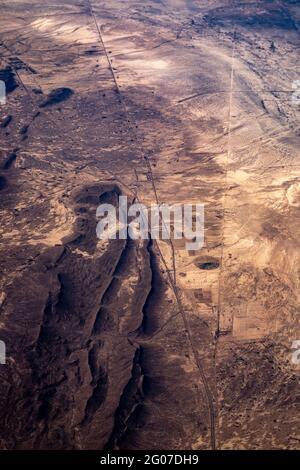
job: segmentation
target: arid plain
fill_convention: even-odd
[[[3,1],[1,5],[0,30],[0,80],[7,82],[7,105],[0,105],[0,196],[1,226],[0,339],[6,343],[7,363],[0,366],[0,448],[7,449],[300,449],[300,366],[292,363],[292,342],[300,339],[299,309],[300,303],[300,161],[299,138],[300,107],[293,85],[299,79],[300,11],[298,1],[168,0],[145,1],[54,0]],[[205,203],[205,246],[199,251],[186,251],[184,240],[165,241],[97,240],[95,211],[100,202],[116,203],[120,194],[147,204]]]

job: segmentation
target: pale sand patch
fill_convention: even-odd
[[[48,18],[39,18],[31,23],[32,28],[38,30],[39,32],[48,34],[60,42],[66,43],[79,42],[82,44],[87,44],[98,41],[98,37],[96,31],[89,26],[81,23],[69,22],[70,21],[64,22],[58,19]]]

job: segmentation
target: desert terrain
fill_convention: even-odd
[[[299,79],[300,10],[298,1],[172,0],[127,1],[76,0],[2,0],[0,8],[0,79],[6,83],[7,103],[0,105],[0,338],[6,345],[7,363],[0,366],[0,449],[300,449],[300,365],[292,363],[292,342],[300,339],[300,217],[300,105],[292,85]],[[119,194],[146,204],[205,204],[205,245],[200,251],[186,251],[184,240],[112,240],[104,242],[96,238],[96,207],[101,203],[117,204]]]

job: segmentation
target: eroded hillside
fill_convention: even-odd
[[[295,81],[299,80],[300,11],[296,1],[257,2],[165,0],[144,2],[132,1],[69,0],[59,3],[52,1],[4,1],[1,6],[0,79],[6,82],[7,104],[1,106],[0,188],[1,234],[0,339],[7,344],[7,365],[0,365],[0,440],[2,449],[240,449],[299,448],[299,367],[291,362],[291,342],[300,339],[299,312],[300,157],[299,152],[299,103],[293,99]],[[198,251],[186,251],[185,241],[125,240],[99,241],[96,236],[96,208],[102,202],[117,205],[119,194],[144,203],[205,203],[205,247]]]

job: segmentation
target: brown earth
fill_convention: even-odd
[[[7,365],[0,365],[0,448],[12,449],[299,449],[300,408],[299,367],[291,363],[291,342],[300,339],[299,312],[300,157],[299,152],[299,105],[292,100],[294,81],[299,80],[300,11],[296,1],[168,0],[143,2],[131,1],[68,0],[60,4],[52,0],[2,1],[0,25],[0,80],[7,82],[7,105],[0,105],[0,200],[1,222],[0,340],[6,341]],[[116,205],[120,193],[149,205],[153,203],[205,203],[205,247],[189,253],[182,242],[121,240],[99,241],[96,236],[96,208],[102,201]]]

